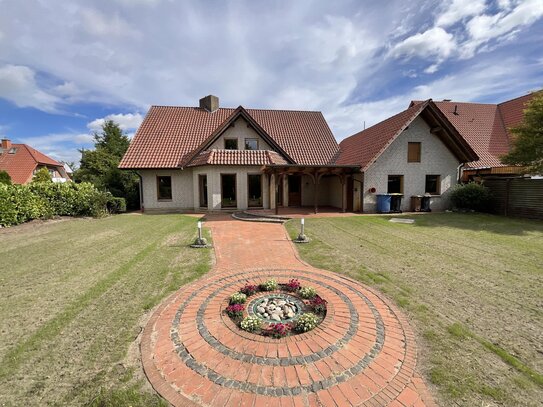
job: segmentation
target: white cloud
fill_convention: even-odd
[[[57,112],[56,105],[60,102],[59,98],[41,89],[36,80],[34,71],[26,66],[14,65],[5,65],[0,68],[0,97],[12,102],[20,107],[32,107],[49,112]]]
[[[137,129],[143,120],[143,116],[139,113],[129,113],[127,114],[111,114],[104,117],[96,119],[88,123],[87,126],[91,131],[99,132],[106,121],[111,120],[118,124],[122,130],[132,130]]]
[[[452,52],[456,49],[456,43],[453,35],[449,33],[440,27],[434,27],[424,32],[413,35],[396,44],[390,51],[390,55],[397,58],[402,57],[410,58],[416,56],[423,58],[437,57],[439,59],[444,59],[450,56]]]
[[[528,26],[532,24],[543,16],[543,2],[540,0],[525,0],[516,5],[517,6],[508,13],[505,11],[492,15],[482,15],[472,18],[467,24],[466,28],[470,38],[463,44],[462,55],[466,58],[472,57],[478,48],[482,45],[494,39],[498,39],[505,36],[514,37],[522,27]]]
[[[135,29],[126,21],[116,13],[107,15],[95,9],[89,9],[91,8],[80,11],[82,17],[83,27],[91,34],[104,37],[111,36],[120,36],[135,37],[139,36],[139,32]]]
[[[446,27],[450,26],[468,17],[479,15],[485,8],[485,0],[454,0],[451,4],[450,2],[443,13],[439,15],[436,21],[436,26]]]

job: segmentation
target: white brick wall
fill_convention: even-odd
[[[404,197],[402,203],[402,211],[410,211],[410,196],[415,195],[423,195],[425,191],[425,175],[441,175],[441,196],[432,196],[431,203],[432,210],[445,210],[448,206],[448,190],[457,183],[457,169],[460,163],[441,140],[430,132],[430,128],[422,118],[418,117],[385,151],[364,174],[364,212],[376,212],[376,193],[387,193],[388,183],[388,175],[404,175]],[[407,163],[407,156],[408,142],[421,142],[421,163]],[[371,187],[375,187],[377,191],[374,195],[368,191]]]
[[[142,170],[138,171],[142,177],[143,195],[144,201],[143,203],[145,210],[156,211],[174,211],[190,209],[194,208],[193,193],[193,178],[192,169],[185,169],[183,170]],[[157,176],[172,176],[172,201],[158,201],[157,196]]]

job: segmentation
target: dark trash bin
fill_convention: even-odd
[[[426,196],[423,196],[421,200],[421,207],[420,211],[427,212],[431,212],[430,204],[431,196]]]
[[[402,212],[401,207],[401,202],[404,194],[394,193],[393,194],[389,194],[391,198],[391,206],[390,210],[391,212],[400,213]]]
[[[421,211],[422,201],[423,196],[421,195],[413,195],[415,196],[411,196],[411,211],[414,212],[419,212]]]
[[[377,194],[377,212],[380,213],[388,213],[390,212],[391,204],[391,196],[388,194]]]

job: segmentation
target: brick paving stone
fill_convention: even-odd
[[[142,361],[146,375],[157,392],[175,406],[196,405],[224,406],[342,406],[351,405],[388,406],[435,405],[426,385],[416,371],[416,350],[414,334],[402,313],[379,293],[347,277],[311,267],[301,260],[282,225],[235,221],[223,215],[209,215],[206,224],[212,232],[216,262],[213,271],[199,280],[181,288],[162,303],[151,317],[144,331],[141,343]],[[284,339],[265,337],[242,331],[223,313],[230,295],[249,281],[260,283],[272,278],[282,282],[297,277],[303,284],[315,287],[321,296],[329,301],[328,313],[322,324],[312,331]]]

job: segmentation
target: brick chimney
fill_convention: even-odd
[[[9,150],[11,147],[11,141],[9,139],[3,138],[1,141],[1,145],[2,149],[7,150]]]
[[[199,100],[199,104],[200,108],[206,109],[207,111],[212,112],[216,111],[219,107],[219,98],[213,95],[209,95],[205,97],[204,97]]]

